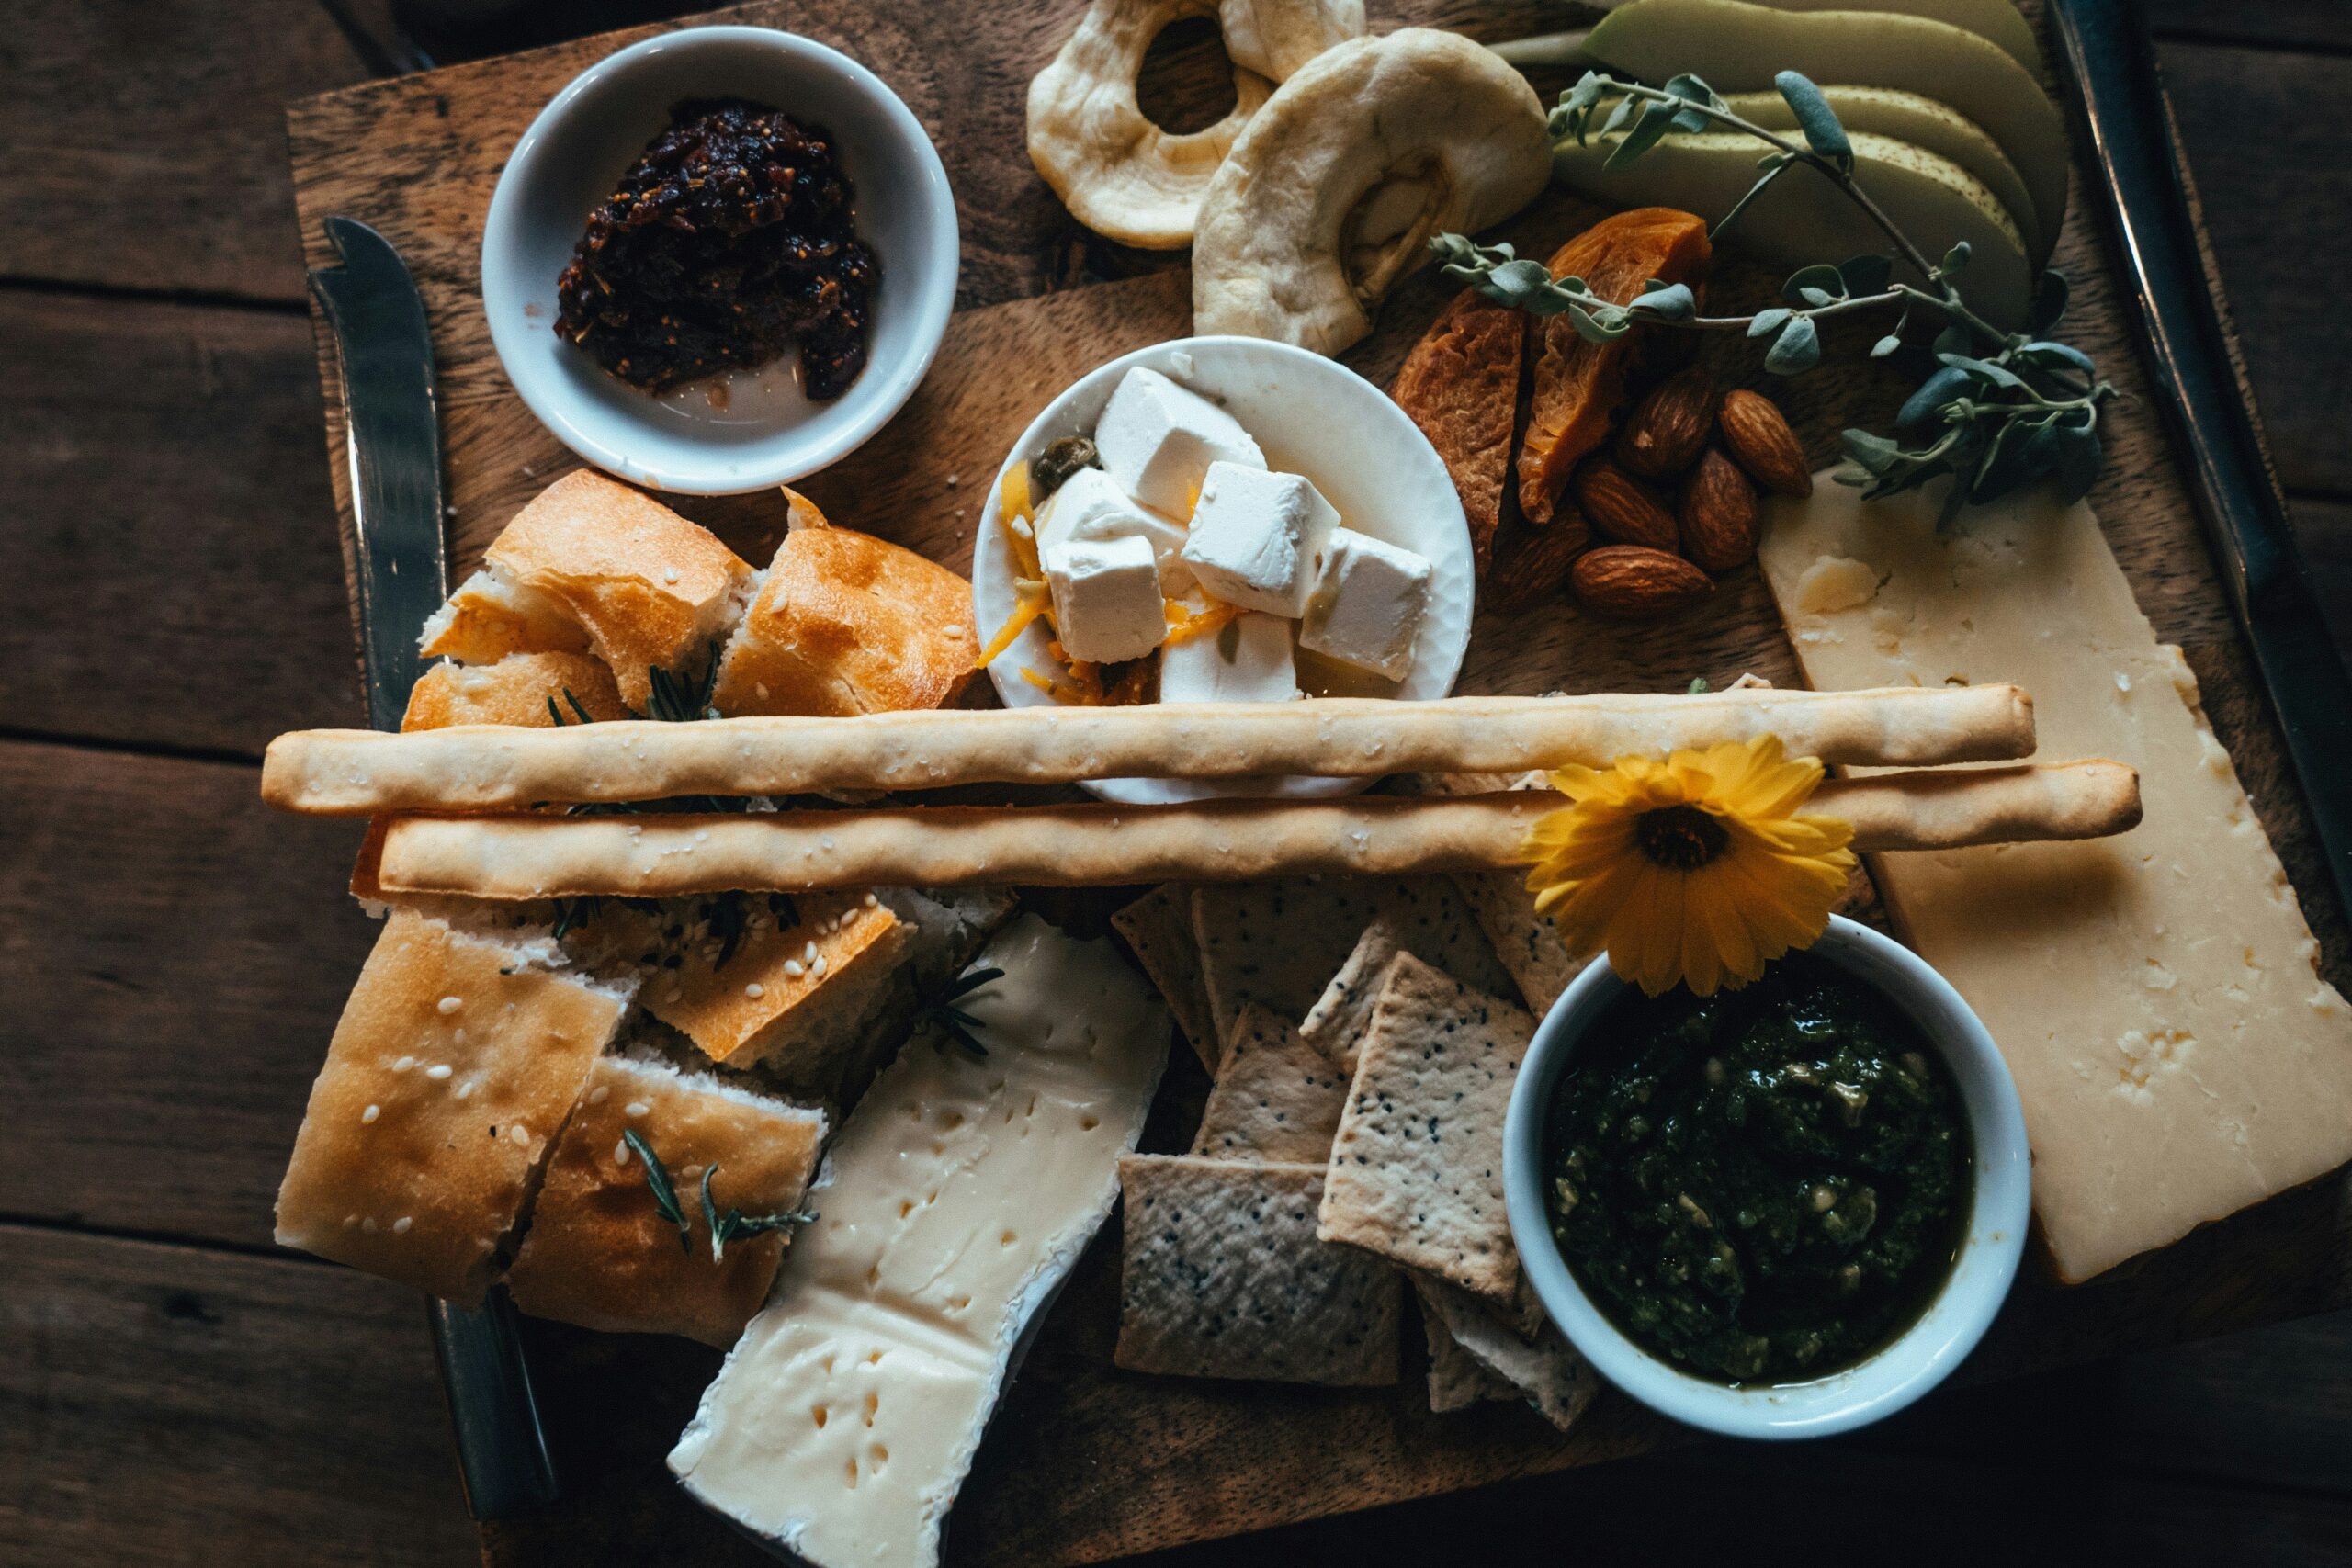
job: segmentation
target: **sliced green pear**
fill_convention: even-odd
[[[2018,226],[1989,188],[1954,163],[1907,143],[1868,132],[1852,132],[1856,178],[1930,260],[1939,259],[1956,242],[1967,241],[1972,255],[1956,281],[1969,306],[1996,327],[2018,331],[2028,318],[2033,271]],[[1669,206],[1720,220],[1758,178],[1755,140],[1738,132],[1670,133],[1643,155],[1613,170],[1602,166],[1622,134],[1560,142],[1555,152],[1555,177],[1571,188],[1619,206]],[[1838,264],[1858,254],[1889,253],[1888,240],[1832,180],[1810,166],[1790,168],[1739,217],[1726,242],[1788,273],[1813,263]],[[1914,269],[1902,265],[1896,276],[1923,285]]]
[[[1721,94],[1770,90],[1777,72],[1792,69],[1813,81],[1897,89],[1941,101],[1993,136],[2027,184],[2041,232],[2054,233],[2065,203],[2068,148],[2063,119],[2031,73],[1997,47],[1971,32],[1927,18],[1856,10],[1792,12],[1737,0],[1634,0],[1605,17],[1586,40],[1588,53],[1615,69],[1657,84],[1684,72],[1697,74]]]
[[[1871,132],[1905,141],[1957,164],[1990,189],[2018,225],[2036,265],[2045,263],[2057,236],[2036,208],[2025,181],[1996,142],[1979,127],[1946,105],[1917,94],[1890,89],[1824,85],[1821,91],[1849,132]],[[1778,91],[1726,95],[1726,103],[1741,117],[1772,130],[1793,130],[1798,125],[1793,112]]]
[[[1764,4],[1780,10],[1804,12],[1841,9],[1906,15],[1939,21],[1973,33],[1996,45],[2038,78],[2047,74],[2043,59],[2030,27],[2010,0],[1760,0]]]

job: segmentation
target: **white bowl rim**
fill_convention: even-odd
[[[509,383],[537,419],[578,457],[624,479],[676,494],[746,494],[786,483],[829,467],[871,438],[902,408],[929,372],[953,312],[960,269],[960,220],[945,168],[929,134],[901,98],[868,67],[829,45],[778,28],[732,23],[675,28],[618,50],[581,72],[547,103],[517,141],[499,176],[484,221],[479,265],[480,291],[492,343]],[[843,398],[864,398],[860,414],[820,438],[795,443],[792,430],[782,430],[757,450],[776,449],[764,462],[749,459],[722,473],[715,456],[710,468],[644,460],[599,439],[572,416],[573,395],[530,367],[520,312],[496,309],[490,299],[495,279],[518,264],[512,255],[522,195],[547,141],[592,92],[645,59],[683,50],[751,48],[785,54],[831,72],[876,106],[905,145],[933,224],[931,241],[914,269],[912,350],[889,365],[869,364]]]
[[[1342,362],[1293,344],[1238,334],[1199,334],[1143,345],[1101,363],[1077,378],[1047,401],[1012,443],[982,497],[977,514],[972,570],[976,611],[978,605],[982,550],[995,551],[991,528],[1006,476],[1035,447],[1041,447],[1043,435],[1065,419],[1069,407],[1138,364],[1164,369],[1160,363],[1173,355],[1236,348],[1298,364],[1310,376],[1338,375],[1361,384],[1410,425],[1409,417],[1376,385]],[[1085,780],[1079,786],[1104,799],[1125,805],[1152,805],[1245,795],[1287,798],[1329,798],[1362,793],[1379,781],[1374,775],[1340,777],[1300,776],[1261,781],[1171,780],[1154,778]],[[1441,649],[1442,678],[1430,696],[1451,695],[1466,659],[1470,638],[1469,616],[1465,616],[1461,636]],[[1006,705],[1035,701],[1020,689],[1007,660],[1000,659],[986,672]],[[1454,510],[1448,515],[1462,520],[1461,542],[1464,563],[1469,564],[1468,526],[1449,477],[1445,490]],[[1415,426],[1414,434],[1442,470],[1442,459]],[[1475,616],[1476,591],[1472,588],[1471,613]]]
[[[1917,1023],[1947,1062],[1959,1083],[1974,1145],[1974,1184],[1966,1235],[1951,1273],[1926,1312],[1894,1339],[1850,1367],[1806,1382],[1736,1387],[1683,1371],[1634,1343],[1590,1301],[1557,1250],[1544,1200],[1544,1134],[1552,1091],[1590,1021],[1626,987],[1603,957],[1594,959],[1548,1010],[1527,1051],[1506,1117],[1505,1195],[1514,1243],[1546,1314],[1602,1376],[1645,1404],[1688,1425],[1725,1436],[1774,1439],[1810,1438],[1849,1431],[1895,1413],[1938,1385],[1973,1351],[1997,1314],[2020,1264],[2030,1216],[2030,1162],[2021,1106],[2012,1078],[1988,1031],[1949,982],[1909,949],[1871,928],[1833,915],[1827,931],[1809,951],[1876,986]]]

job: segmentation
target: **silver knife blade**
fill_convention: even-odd
[[[308,274],[336,341],[354,525],[349,546],[364,681],[372,728],[396,730],[421,668],[418,630],[447,596],[442,484],[433,352],[423,302],[406,265],[383,236],[356,220],[330,216],[324,228],[344,265]],[[495,1290],[479,1309],[434,1299],[427,1303],[469,1508],[478,1520],[507,1517],[554,1499],[558,1488],[511,1307],[503,1292]]]
[[[421,668],[417,631],[444,601],[447,591],[434,361],[424,306],[408,268],[383,236],[352,219],[329,217],[324,228],[344,265],[310,272],[309,285],[322,304],[337,342],[354,531],[351,543],[364,677],[372,728],[396,730]]]
[[[2333,641],[2322,605],[2287,522],[2285,506],[2229,355],[2216,300],[2198,247],[2170,109],[2144,20],[2130,0],[2054,0],[2050,17],[2091,153],[2086,164],[2112,234],[2129,306],[2143,342],[2156,400],[2184,456],[2183,477],[2199,511],[2235,615],[2278,718],[2341,906],[2352,910],[2352,795],[2343,767],[2352,753],[2352,679]]]

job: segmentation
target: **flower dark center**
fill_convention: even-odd
[[[1687,872],[1698,869],[1721,855],[1728,846],[1729,835],[1713,815],[1694,806],[1679,805],[1653,809],[1641,815],[1634,823],[1635,845],[1655,863],[1671,870]]]

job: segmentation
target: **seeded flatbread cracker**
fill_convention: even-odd
[[[1257,1003],[1244,1008],[1221,1070],[1210,1092],[1191,1152],[1195,1156],[1227,1160],[1322,1165],[1328,1160],[1349,1085],[1346,1076],[1321,1052],[1304,1041],[1296,1026]]]
[[[1241,1007],[1254,1000],[1293,1021],[1303,1020],[1346,961],[1360,933],[1375,917],[1401,902],[1399,879],[1329,877],[1202,886],[1193,889],[1192,916],[1217,1038],[1229,1043]]]
[[[1356,1050],[1390,960],[1403,951],[1477,989],[1507,999],[1515,995],[1515,982],[1449,878],[1427,877],[1399,881],[1394,901],[1365,929],[1350,955],[1307,1014],[1301,1028],[1309,1042],[1352,1074]]]
[[[1422,1297],[1421,1316],[1428,1349],[1428,1385],[1431,1412],[1442,1414],[1483,1403],[1521,1397],[1518,1387],[1470,1354],[1453,1336],[1442,1314],[1425,1299],[1430,1283],[1417,1276],[1414,1280],[1415,1291]]]
[[[1546,1013],[1588,961],[1572,955],[1552,918],[1536,912],[1533,894],[1526,888],[1524,871],[1498,870],[1455,873],[1450,877],[1504,969],[1508,971],[1520,996],[1537,1017]]]
[[[1534,1022],[1523,1010],[1453,979],[1406,953],[1394,958],[1359,1050],[1357,1067],[1334,1146],[1317,1232],[1323,1240],[1347,1243],[1455,1283],[1506,1309],[1511,1304],[1521,1273],[1507,1221],[1502,1176],[1502,1136],[1507,1106]]]
[[[1263,1165],[1172,1156],[1125,1156],[1119,1161],[1125,1216],[1121,1321],[1114,1362],[1136,1372],[1373,1387],[1396,1382],[1402,1286],[1395,1270],[1362,1251],[1318,1242],[1315,1230],[1325,1170],[1317,1165]]]
[[[1212,1075],[1216,1071],[1221,1047],[1215,1029],[1197,943],[1192,927],[1190,888],[1183,884],[1164,884],[1114,913],[1111,921],[1164,998],[1182,1032]]]
[[[1509,1394],[1521,1397],[1561,1431],[1569,1429],[1598,1392],[1599,1375],[1549,1320],[1543,1321],[1531,1340],[1521,1336],[1473,1296],[1443,1283],[1415,1275],[1413,1283],[1431,1341],[1431,1397],[1433,1409],[1460,1407],[1438,1405],[1437,1355],[1434,1348],[1441,1324],[1455,1352],[1503,1383]]]

